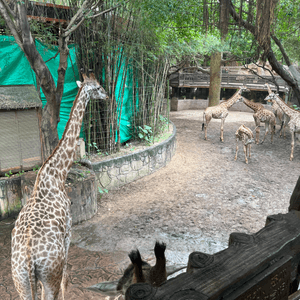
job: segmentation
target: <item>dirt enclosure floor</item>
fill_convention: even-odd
[[[153,174],[136,181],[117,190],[104,195],[99,201],[98,214],[90,220],[73,227],[72,236],[72,245],[70,249],[68,262],[70,282],[66,299],[106,299],[100,294],[84,289],[98,282],[118,279],[124,268],[129,262],[127,255],[129,251],[138,247],[143,257],[153,263],[153,247],[156,240],[164,241],[167,245],[166,255],[168,264],[180,263],[187,264],[189,252],[198,251],[214,253],[227,247],[230,232],[255,233],[263,227],[267,216],[287,212],[290,197],[300,173],[300,146],[295,146],[294,161],[289,161],[291,136],[287,129],[287,139],[280,138],[277,133],[274,138],[274,143],[270,145],[270,135],[262,145],[252,145],[252,155],[248,165],[245,163],[243,149],[240,143],[238,158],[235,163],[235,132],[240,125],[244,124],[253,130],[255,126],[251,113],[239,112],[230,112],[226,120],[224,130],[224,143],[220,143],[220,120],[212,120],[208,128],[208,141],[203,140],[205,134],[201,130],[203,111],[190,110],[171,113],[171,119],[177,129],[177,148],[176,153],[169,165]],[[11,278],[10,263],[10,235],[13,225],[8,224],[10,220],[0,221],[0,299],[19,299]],[[262,126],[261,139],[265,130]]]

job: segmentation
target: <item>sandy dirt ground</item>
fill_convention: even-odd
[[[212,120],[208,128],[208,141],[204,141],[204,133],[201,129],[202,121],[202,111],[196,110],[171,112],[171,119],[177,129],[177,148],[176,153],[169,165],[153,174],[138,180],[119,189],[104,195],[99,201],[97,215],[90,220],[73,227],[72,240],[68,262],[70,281],[67,299],[106,299],[99,294],[86,290],[85,288],[98,282],[118,279],[129,260],[127,255],[130,250],[138,248],[145,259],[153,263],[153,247],[156,240],[163,241],[167,244],[166,256],[168,264],[187,264],[189,252],[200,251],[207,253],[215,253],[227,247],[229,234],[233,232],[255,233],[263,227],[267,216],[287,212],[290,197],[300,173],[300,146],[295,146],[294,161],[289,161],[291,137],[287,129],[287,139],[280,138],[277,133],[271,145],[269,134],[264,144],[253,145],[251,149],[252,154],[249,164],[245,164],[243,149],[241,143],[237,161],[234,161],[235,151],[235,132],[240,125],[244,124],[253,130],[255,126],[251,113],[239,112],[230,112],[225,122],[224,135],[224,143],[220,143],[220,120]],[[1,299],[19,299],[11,278],[10,263],[10,234],[13,227],[9,220],[0,222],[0,291]],[[261,139],[265,130],[262,126]]]

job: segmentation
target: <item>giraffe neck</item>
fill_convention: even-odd
[[[290,117],[295,114],[296,111],[289,107],[281,98],[277,96],[275,99],[276,102],[281,109],[282,109],[284,113]]]
[[[231,98],[221,104],[225,103],[224,104],[227,109],[228,109],[233,105],[234,105],[239,98],[242,92],[241,87]]]
[[[256,103],[249,100],[243,97],[243,101],[245,104],[246,105],[250,108],[255,112],[257,112],[261,107],[260,105],[256,104]]]
[[[44,163],[39,171],[37,176],[35,185],[34,190],[38,189],[39,182],[50,181],[52,186],[57,186],[55,187],[61,188],[65,183],[67,175],[72,165],[74,159],[75,153],[75,149],[78,141],[83,117],[85,109],[85,104],[86,94],[81,86],[79,90],[70,113],[69,119],[66,126],[62,137],[59,142],[57,146],[49,157]]]

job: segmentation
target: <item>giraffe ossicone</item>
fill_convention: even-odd
[[[90,99],[107,99],[107,93],[91,73],[89,77],[85,76],[72,107],[69,118],[62,137],[57,146],[41,167],[37,175],[32,195],[20,212],[12,232],[12,255],[11,259],[13,280],[21,300],[37,299],[37,285],[40,280],[42,287],[42,300],[57,299],[61,287],[63,299],[67,284],[67,261],[71,235],[71,228],[72,222],[70,208],[70,201],[65,190],[65,181],[74,159],[76,145],[78,141],[85,108]]]

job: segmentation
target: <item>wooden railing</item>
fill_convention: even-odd
[[[261,300],[265,299],[280,300],[300,300],[300,291],[297,292],[299,282],[300,262],[300,176],[290,200],[289,212],[285,214],[272,215],[267,217],[265,227],[255,234],[233,233],[229,236],[228,248],[213,255],[200,252],[192,252],[189,257],[187,271],[168,281],[156,288],[144,283],[134,284],[127,290],[125,299],[146,300],[170,299],[175,300],[214,300],[218,299],[227,300]]]
[[[237,88],[243,85],[253,90],[258,90],[267,91],[267,88],[264,86],[266,82],[270,85],[271,89],[276,90],[275,85],[271,83],[272,77],[270,76],[264,76],[264,78],[254,75],[248,75],[232,74],[222,73],[221,86],[223,88]],[[209,88],[210,78],[209,74],[193,73],[175,73],[170,76],[170,86],[177,87],[196,87]],[[289,87],[285,81],[279,76],[275,76],[276,81],[279,86],[279,91],[286,92]]]

